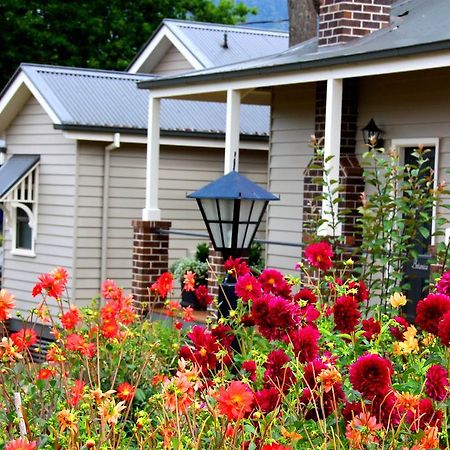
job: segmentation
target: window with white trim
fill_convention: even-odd
[[[23,256],[35,256],[35,245],[37,229],[38,172],[39,156],[35,155],[13,155],[0,170],[0,199],[1,205],[6,217],[6,228],[11,234],[11,254]]]

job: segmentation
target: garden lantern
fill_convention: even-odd
[[[367,125],[363,128],[362,129],[363,137],[364,141],[367,145],[371,145],[371,138],[375,138],[376,142],[374,143],[379,147],[383,146],[382,145],[382,141],[381,139],[382,131],[376,124],[373,118],[371,118]]]
[[[221,251],[225,259],[231,256],[236,257],[246,254],[253,240],[269,201],[280,198],[265,190],[234,170],[219,179],[186,196],[196,199],[215,251]]]

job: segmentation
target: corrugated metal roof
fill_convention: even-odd
[[[147,127],[148,107],[148,92],[137,89],[136,83],[153,77],[148,75],[139,75],[120,72],[24,64],[20,67],[29,78],[61,121],[62,125],[99,127],[121,129],[131,129],[145,131]],[[166,131],[184,131],[208,133],[225,133],[226,104],[220,103],[174,100],[163,100],[161,107],[161,130]],[[241,114],[241,133],[248,135],[268,135],[270,112],[267,106],[242,105]]]
[[[170,19],[165,19],[164,23],[206,67],[215,67],[255,58],[284,51],[288,48],[289,35],[285,32],[277,32],[252,28],[196,22],[183,21]],[[227,48],[224,48],[225,36],[226,35]]]
[[[276,55],[268,56],[215,68],[201,70],[181,75],[163,77],[153,82],[143,83],[141,87],[148,88],[155,86],[165,86],[211,79],[219,77],[221,78],[247,76],[253,73],[276,72],[328,65],[367,59],[371,57],[383,58],[385,55],[401,53],[403,51],[413,53],[423,51],[424,46],[440,45],[450,47],[450,0],[401,0],[392,5],[390,26],[345,44],[318,48],[316,39],[302,43]]]

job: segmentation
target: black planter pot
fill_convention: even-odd
[[[182,290],[181,295],[181,301],[180,303],[182,307],[191,307],[195,310],[199,311],[207,309],[199,303],[196,296],[194,291],[188,291]]]
[[[234,277],[228,275],[224,282],[223,282],[219,288],[219,293],[218,297],[219,305],[219,317],[229,317],[230,310],[237,308],[237,303],[238,297],[235,292],[236,281]]]

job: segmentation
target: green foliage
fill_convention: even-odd
[[[184,258],[175,262],[172,266],[170,270],[173,274],[175,279],[177,279],[181,282],[183,282],[184,275],[187,271],[191,271],[196,274],[199,279],[205,279],[207,275],[208,270],[208,266],[207,262],[202,262],[194,258]]]
[[[0,85],[3,86],[12,75],[21,62],[48,64],[118,70],[124,70],[141,47],[152,34],[164,18],[187,19],[232,24],[243,21],[249,12],[254,12],[241,3],[236,3],[232,0],[220,0],[216,6],[212,0],[109,0],[63,1],[51,0],[44,2],[37,0],[0,0],[0,47],[2,51],[0,62]]]
[[[262,244],[254,241],[250,248],[248,260],[248,264],[252,272],[259,274],[264,269],[265,265],[265,261],[263,255],[264,249]]]
[[[196,250],[195,259],[196,259],[201,262],[206,262],[208,258],[209,254],[209,247],[208,243],[199,243],[197,246]]]

